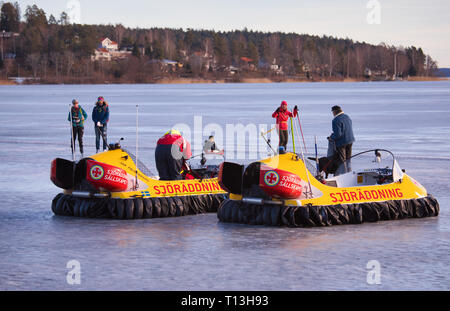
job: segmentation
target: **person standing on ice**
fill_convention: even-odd
[[[109,121],[109,107],[107,103],[104,98],[100,96],[97,101],[93,109],[92,115],[92,119],[94,123],[96,138],[96,151],[98,154],[100,147],[100,136],[104,136],[103,143],[103,150],[106,150],[107,146],[107,124]]]
[[[84,125],[84,121],[88,117],[86,112],[79,105],[79,101],[73,98],[72,105],[73,105],[70,112],[69,111],[68,120],[69,122],[72,121],[72,138],[71,144],[72,152],[73,154],[75,146],[75,142],[78,136],[79,147],[82,158],[84,157],[83,144]]]
[[[355,140],[352,127],[352,121],[350,117],[342,111],[341,106],[333,106],[332,111],[334,118],[332,122],[332,128],[333,132],[328,139],[331,143],[334,143],[334,159],[339,162],[340,166],[335,175],[335,176],[341,174],[351,171],[350,160],[352,153],[352,145]]]
[[[287,101],[282,101],[280,106],[272,115],[273,118],[276,118],[276,126],[279,136],[279,150],[283,148],[285,152],[287,148],[288,138],[288,121],[290,117],[296,117],[298,112],[297,106],[294,107],[293,114],[287,108]]]
[[[178,130],[172,129],[166,133],[158,140],[155,152],[155,160],[157,169],[159,174],[160,180],[181,180],[182,177],[181,173],[183,169],[188,167],[186,161],[192,157],[190,143],[184,138]]]

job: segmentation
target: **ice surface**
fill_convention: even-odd
[[[217,84],[199,85],[102,85],[0,86],[0,272],[0,289],[66,289],[233,290],[396,289],[450,289],[450,176],[450,82],[393,82],[384,83]],[[56,157],[70,158],[70,129],[66,120],[71,100],[77,98],[90,116],[97,96],[103,96],[110,103],[111,115],[108,131],[110,142],[124,137],[123,146],[134,152],[135,144],[135,105],[140,104],[139,158],[154,171],[153,153],[157,139],[174,124],[185,123],[193,128],[195,116],[202,116],[202,124],[265,124],[269,129],[273,121],[271,114],[282,100],[287,100],[291,108],[298,104],[308,149],[313,150],[314,135],[318,135],[319,153],[326,154],[327,138],[331,130],[331,106],[338,104],[353,118],[355,137],[354,152],[377,148],[389,149],[396,155],[402,168],[426,187],[441,203],[441,215],[437,218],[405,220],[358,225],[305,229],[258,227],[219,223],[214,214],[178,218],[131,221],[115,221],[54,217],[50,209],[51,200],[59,191],[49,180],[50,161]],[[81,261],[82,285],[71,286],[66,283],[66,263],[73,259]],[[376,259],[382,264],[382,285],[373,286],[366,284],[367,262]],[[95,152],[93,122],[87,120],[85,132],[86,155]],[[256,146],[258,137],[250,137],[248,144]],[[278,144],[274,135],[271,143]]]

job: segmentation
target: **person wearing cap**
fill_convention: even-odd
[[[334,158],[339,162],[340,166],[338,170],[335,175],[337,175],[351,171],[350,163],[350,159],[352,155],[352,146],[355,139],[354,137],[351,118],[343,112],[340,106],[333,106],[332,111],[334,118],[332,122],[332,129],[333,133],[331,135],[328,139],[330,142],[334,143],[335,147]]]
[[[84,121],[88,117],[86,112],[80,107],[78,100],[74,99],[72,101],[72,106],[68,116],[68,121],[72,123],[72,137],[71,144],[72,152],[74,152],[75,142],[78,136],[79,149],[82,157],[84,156],[83,143],[84,125]]]
[[[158,140],[155,152],[155,160],[157,169],[159,174],[160,180],[181,180],[182,177],[181,173],[183,169],[188,167],[186,162],[192,156],[190,143],[183,137],[179,131],[175,129],[172,129],[167,132]]]
[[[100,96],[97,101],[93,109],[92,115],[92,119],[94,123],[96,138],[96,151],[98,154],[100,147],[100,136],[104,136],[103,143],[103,150],[106,150],[107,146],[107,124],[109,121],[109,107],[107,103],[104,98]]]
[[[288,121],[290,117],[296,117],[298,112],[297,106],[294,107],[293,114],[287,108],[287,102],[282,100],[280,107],[278,107],[276,111],[271,116],[276,119],[276,126],[279,136],[279,149],[280,153],[284,153],[282,151],[287,149],[288,137]]]

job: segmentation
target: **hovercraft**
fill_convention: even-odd
[[[439,216],[439,205],[436,199],[418,182],[401,169],[393,154],[387,150],[378,149],[362,152],[354,156],[349,162],[344,173],[326,179],[316,165],[294,153],[279,154],[246,166],[235,163],[225,162],[220,166],[219,183],[229,194],[229,198],[221,203],[217,214],[220,221],[244,224],[299,227],[327,226],[409,218],[417,218]],[[316,175],[310,173],[316,168]],[[375,160],[371,157],[375,153]]]
[[[217,211],[219,205],[227,197],[226,192],[219,186],[217,176],[219,166],[204,166],[196,172],[192,169],[191,173],[198,179],[163,181],[156,178],[141,161],[137,161],[134,155],[121,147],[120,144],[111,144],[108,151],[90,156],[76,162],[58,158],[53,160],[51,166],[51,179],[54,184],[65,190],[52,200],[52,210],[56,215],[95,218],[132,219],[153,218],[190,215]]]

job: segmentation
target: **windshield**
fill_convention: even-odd
[[[395,182],[401,180],[403,177],[403,173],[392,152],[382,149],[375,149],[358,153],[352,156],[349,160],[343,163],[341,161],[337,166],[334,176],[338,176],[350,172],[358,174],[363,173],[367,175],[373,175],[373,178],[377,179],[377,183]]]

